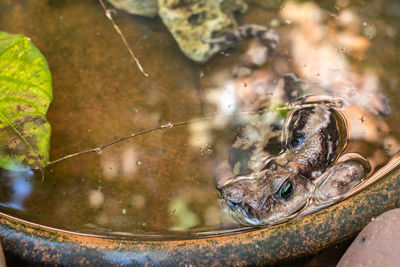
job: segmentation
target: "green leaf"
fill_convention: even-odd
[[[19,170],[26,167],[33,168],[41,168],[45,167],[49,159],[49,154],[51,127],[46,118],[46,113],[49,105],[52,99],[52,86],[51,75],[46,60],[37,48],[31,43],[29,39],[21,35],[8,34],[0,31],[0,146],[0,168],[11,170]]]

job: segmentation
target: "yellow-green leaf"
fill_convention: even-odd
[[[18,170],[25,166],[32,168],[40,168],[45,167],[49,159],[50,138],[51,130],[50,124],[46,121],[46,113],[49,105],[52,99],[52,86],[51,75],[46,60],[40,52],[32,43],[29,39],[21,35],[16,35],[3,32],[0,31],[0,146],[0,168],[11,170]]]

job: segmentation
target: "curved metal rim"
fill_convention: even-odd
[[[76,233],[32,223],[4,214],[0,214],[0,240],[6,252],[11,252],[34,263],[46,263],[68,265],[95,265],[116,264],[141,265],[146,263],[154,265],[185,265],[194,264],[198,265],[223,264],[233,265],[240,264],[259,264],[272,263],[316,252],[334,243],[342,241],[357,232],[369,222],[371,218],[387,210],[400,206],[400,192],[396,189],[400,188],[400,169],[397,169],[376,184],[364,191],[336,205],[314,214],[283,224],[234,235],[186,240],[152,241],[135,241],[109,238],[87,234]]]

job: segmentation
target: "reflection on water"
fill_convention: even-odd
[[[170,213],[174,215],[176,221],[172,227],[171,226],[170,230],[175,231],[186,230],[194,227],[199,224],[199,219],[197,215],[189,209],[184,199],[174,199],[170,204],[170,208],[169,206]]]
[[[29,170],[15,172],[3,170],[2,169],[0,177],[1,185],[0,187],[2,192],[7,192],[2,194],[2,198],[0,204],[1,206],[18,210],[24,210],[24,203],[26,199],[30,196],[32,191],[32,187],[31,180],[34,176],[33,171]]]
[[[97,1],[54,1],[33,2],[4,0],[0,9],[0,24],[5,31],[24,34],[30,37],[47,58],[52,73],[54,96],[48,115],[52,128],[51,159],[56,159],[71,153],[99,146],[109,141],[145,129],[217,114],[221,116],[180,127],[165,129],[131,139],[112,146],[98,153],[89,154],[68,160],[47,168],[44,180],[30,172],[12,173],[1,172],[1,210],[19,217],[39,223],[68,230],[90,233],[111,234],[141,238],[222,233],[244,229],[220,210],[214,181],[218,164],[228,159],[237,126],[253,125],[267,133],[266,125],[280,123],[287,111],[268,112],[262,116],[239,114],[243,109],[250,112],[266,107],[270,109],[280,107],[288,102],[284,79],[286,73],[297,73],[305,83],[288,96],[294,99],[309,94],[338,96],[346,102],[346,110],[351,126],[351,139],[346,152],[362,153],[376,169],[381,168],[399,149],[399,130],[395,123],[400,119],[397,90],[400,83],[398,77],[399,67],[398,28],[400,24],[398,13],[391,12],[399,5],[396,1],[373,1],[363,4],[346,1],[326,1],[320,6],[312,2],[302,4],[287,2],[270,10],[254,5],[241,19],[241,24],[251,23],[274,27],[281,37],[281,44],[267,60],[264,49],[253,40],[214,58],[206,64],[197,65],[185,58],[159,19],[139,18],[117,10],[114,16],[150,77],[145,79],[135,66]],[[253,64],[251,69],[243,69],[242,61]],[[256,140],[260,136],[255,130],[249,135]],[[254,117],[262,117],[263,123],[254,122]],[[273,144],[270,149],[279,151],[280,147]],[[384,96],[392,102],[391,107]]]
[[[107,150],[101,152],[99,156],[100,157],[101,165],[103,172],[104,177],[107,179],[127,179],[131,178],[135,174],[142,163],[138,158],[138,156],[133,147],[127,147],[123,149],[122,153],[113,153]]]

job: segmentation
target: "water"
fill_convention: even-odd
[[[216,114],[229,115],[241,109],[237,96],[237,88],[248,89],[260,84],[269,85],[288,72],[294,71],[304,78],[332,85],[353,79],[355,84],[366,87],[378,84],[379,90],[391,100],[393,111],[383,120],[387,124],[377,127],[373,116],[367,117],[364,111],[352,112],[361,123],[369,122],[376,131],[376,136],[362,136],[369,128],[356,127],[364,141],[353,140],[348,152],[358,152],[377,161],[372,165],[376,169],[385,164],[395,152],[400,135],[396,122],[400,119],[397,91],[399,84],[399,44],[400,6],[396,1],[371,1],[367,4],[343,1],[324,1],[322,7],[327,11],[325,19],[314,27],[316,35],[320,29],[332,32],[327,35],[322,34],[319,46],[328,49],[323,42],[329,39],[335,49],[329,64],[314,64],[317,60],[306,55],[318,55],[317,49],[305,54],[300,46],[293,50],[294,45],[300,45],[289,38],[296,36],[296,22],[279,16],[288,5],[264,9],[255,5],[240,19],[240,23],[279,24],[276,28],[282,38],[282,43],[264,66],[255,72],[256,78],[233,80],[232,69],[246,49],[244,45],[214,58],[208,63],[200,65],[193,63],[182,54],[171,36],[158,18],[152,19],[133,16],[118,11],[114,16],[150,78],[146,78],[139,72],[119,37],[106,17],[98,1],[26,1],[4,0],[0,5],[0,26],[3,31],[23,34],[31,38],[47,59],[53,76],[54,99],[47,116],[52,127],[51,160],[73,153],[100,146],[110,141],[143,130],[161,126],[165,129],[135,137],[97,152],[66,160],[47,168],[44,181],[32,172],[16,173],[2,172],[0,188],[0,211],[40,224],[76,232],[145,239],[182,238],[230,233],[247,229],[233,222],[219,207],[215,179],[216,166],[228,153],[237,124],[246,123],[248,116],[234,116],[233,120],[223,116],[183,126],[169,128],[172,123],[195,119]],[[351,11],[358,16],[360,26],[356,29],[346,26],[364,39],[357,39],[360,47],[336,46],[340,37],[336,33],[344,27],[337,22],[346,19],[344,11]],[[242,89],[240,93],[251,107],[257,105],[258,97]],[[347,69],[359,74],[353,77]],[[387,136],[383,145],[378,141]],[[324,94],[337,94],[338,90]],[[343,67],[343,59],[349,67]],[[341,80],[331,77],[346,77]],[[375,106],[367,101],[366,106]]]

